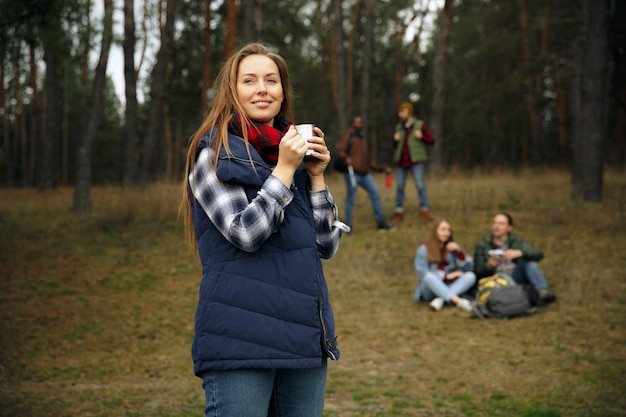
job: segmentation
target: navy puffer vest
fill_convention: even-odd
[[[284,220],[277,232],[268,238],[258,251],[252,253],[243,251],[228,242],[211,222],[197,202],[193,206],[194,223],[202,266],[202,280],[195,320],[195,333],[192,350],[195,372],[199,377],[204,370],[222,370],[244,368],[312,368],[321,366],[323,356],[338,360],[339,352],[336,346],[333,314],[328,299],[328,291],[316,242],[316,235],[308,195],[308,176],[301,166],[295,176],[294,199],[286,206]],[[250,148],[256,171],[252,169],[243,139],[229,134],[230,155],[221,149],[217,172],[218,178],[226,183],[243,186],[251,202],[272,170],[254,149]],[[208,135],[200,143],[197,153],[211,142]]]

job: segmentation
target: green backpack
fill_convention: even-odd
[[[496,274],[491,276],[480,279],[478,283],[478,287],[473,305],[473,316],[480,318],[509,318],[532,314],[539,311],[539,296],[537,291],[533,286],[520,285],[516,284],[512,279],[506,276]]]

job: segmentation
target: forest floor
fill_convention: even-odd
[[[449,306],[435,313],[424,303],[415,303],[411,297],[417,279],[413,265],[414,253],[432,226],[419,223],[418,202],[412,181],[408,181],[405,221],[395,233],[377,233],[368,197],[359,190],[352,234],[344,235],[338,254],[324,264],[337,323],[341,360],[329,363],[325,417],[386,416],[618,417],[626,415],[626,318],[626,178],[622,173],[606,172],[602,203],[572,201],[569,175],[562,171],[516,172],[427,175],[432,216],[450,219],[456,239],[472,254],[475,243],[488,231],[495,211],[505,210],[515,217],[517,233],[546,252],[540,265],[559,300],[540,314],[508,320],[480,320]],[[0,190],[0,417],[127,416],[199,417],[204,414],[201,381],[193,376],[190,349],[200,271],[196,255],[188,251],[177,215],[181,191],[177,184],[159,184],[139,190],[99,187],[92,189],[93,211],[88,215],[72,215],[72,190],[64,188],[42,193],[31,190]],[[346,192],[342,176],[330,175],[328,184],[341,209]],[[395,190],[384,187],[384,177],[377,176],[386,213],[392,215]]]

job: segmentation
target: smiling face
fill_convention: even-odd
[[[252,120],[259,123],[272,126],[275,116],[279,113],[284,96],[283,88],[278,67],[272,59],[266,56],[260,55],[249,55],[240,62],[237,77],[237,87],[236,87],[238,99],[247,115]]]
[[[441,221],[438,225],[436,231],[437,239],[438,239],[440,243],[447,243],[450,239],[452,234],[452,230],[450,224],[446,221]]]

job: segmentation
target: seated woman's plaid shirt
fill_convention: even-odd
[[[243,187],[224,183],[217,178],[214,162],[214,150],[208,147],[201,150],[192,173],[188,178],[193,194],[211,221],[227,240],[240,250],[254,253],[280,226],[284,217],[284,208],[293,200],[293,192],[274,176],[269,176],[255,198],[249,203]],[[322,258],[331,258],[339,247],[341,232],[330,219],[338,220],[338,211],[330,191],[326,190],[310,193],[310,197],[317,237],[318,252]]]

